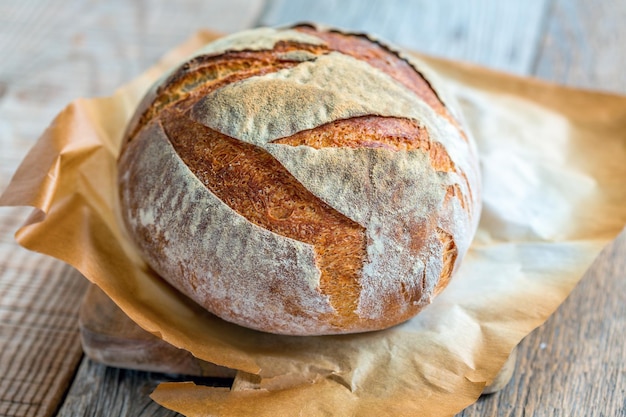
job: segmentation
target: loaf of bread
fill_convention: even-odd
[[[435,74],[420,62],[368,36],[308,25],[282,29],[261,28],[239,33],[211,42],[156,83],[141,103],[127,129],[118,167],[122,219],[147,263],[170,284],[222,319],[261,331],[293,335],[339,334],[383,329],[405,321],[419,312],[446,286],[468,248],[476,228],[480,210],[480,185],[476,149],[456,109],[439,85]]]

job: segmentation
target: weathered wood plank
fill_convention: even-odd
[[[533,74],[543,78],[574,86],[616,92],[626,93],[626,50],[624,46],[626,42],[626,2],[614,0],[554,0],[546,27],[546,33],[542,41],[533,70]]]
[[[15,416],[48,416],[53,414],[72,380],[76,368],[82,356],[77,327],[77,315],[81,297],[87,283],[83,277],[65,264],[38,254],[29,253],[3,238],[0,242],[0,371],[0,415]]]
[[[281,25],[302,21],[312,21],[348,29],[371,32],[395,43],[421,52],[443,57],[469,61],[520,74],[527,74],[531,69],[535,58],[536,46],[539,40],[549,0],[515,1],[482,0],[458,1],[450,0],[430,1],[422,0],[348,1],[320,0],[314,2],[281,0],[270,0],[259,22],[262,25]]]
[[[161,1],[145,2],[128,2],[121,0],[102,2],[86,2],[79,0],[26,0],[17,2],[3,0],[0,4],[0,48],[3,60],[0,70],[0,124],[7,154],[3,148],[2,154],[16,163],[60,110],[74,98],[110,95],[116,88],[138,75],[158,60],[165,52],[179,44],[199,29],[210,27],[217,31],[230,32],[246,28],[255,22],[262,6],[262,0],[223,0],[207,2],[192,0],[176,2]]]
[[[147,374],[140,372],[132,372],[105,366],[89,360],[84,360],[79,367],[77,380],[81,383],[75,383],[71,393],[68,397],[59,411],[58,416],[68,417],[73,416],[144,416],[165,417],[176,416],[180,414],[160,407],[149,399],[148,395],[160,382],[160,378],[152,378]]]
[[[23,250],[13,241],[13,234],[30,210],[1,208],[0,213],[0,376],[0,415],[17,416],[49,416],[54,414],[71,382],[82,355],[77,326],[78,305],[87,286],[83,277],[61,262]],[[0,48],[4,62],[0,69],[0,139],[2,147],[0,158],[0,190],[4,189],[19,162],[52,117],[76,92],[77,84],[67,82],[67,75],[54,70],[59,57],[54,57],[49,47],[59,23],[50,17],[65,3],[24,1],[11,4],[4,2],[0,3]],[[49,73],[40,68],[52,68]],[[59,88],[63,81],[67,86]]]
[[[125,370],[106,366],[89,360],[84,360],[80,366],[75,384],[59,412],[58,417],[67,417],[100,416],[104,417],[117,416],[150,417],[164,417],[179,416],[179,414],[159,406],[149,398],[149,394],[154,390],[159,383],[180,380],[175,376],[164,374]],[[208,378],[194,378],[193,381],[197,384],[213,386],[229,386],[231,380],[224,380]],[[185,376],[184,381],[191,380]]]

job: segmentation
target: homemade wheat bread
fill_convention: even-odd
[[[480,188],[477,155],[470,135],[463,129],[461,117],[424,64],[366,36],[302,25],[287,29],[257,29],[225,37],[201,49],[193,57],[159,81],[146,96],[129,125],[119,161],[119,180],[122,218],[148,264],[176,288],[219,317],[244,326],[268,332],[297,335],[339,334],[387,328],[416,315],[446,286],[468,248],[476,228],[480,210]]]

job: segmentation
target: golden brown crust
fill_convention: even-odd
[[[200,124],[175,109],[162,113],[160,120],[172,144],[185,163],[204,185],[222,201],[249,221],[274,233],[315,246],[316,261],[321,272],[320,291],[329,297],[332,307],[337,310],[338,315],[327,319],[335,326],[346,326],[352,320],[360,291],[359,278],[365,254],[365,237],[363,228],[317,198],[299,183],[268,153],[260,148],[229,137]]]
[[[301,25],[294,29],[317,36],[325,40],[328,44],[329,49],[341,52],[365,61],[384,72],[388,74],[411,90],[422,99],[438,113],[454,124],[464,138],[466,138],[458,122],[450,113],[426,79],[418,72],[409,63],[380,43],[374,42],[364,35],[346,34],[339,31],[319,31],[310,25]]]
[[[413,67],[390,50],[364,36],[347,35],[336,31],[320,31],[309,26],[298,26],[296,30],[320,38],[320,43],[311,44],[285,39],[276,41],[271,50],[235,50],[197,56],[182,66],[153,90],[140,106],[128,129],[120,167],[123,208],[132,219],[127,221],[131,232],[158,266],[153,266],[171,282],[186,289],[186,293],[213,312],[227,319],[265,331],[292,334],[316,334],[354,332],[388,327],[412,317],[447,285],[464,251],[470,234],[474,202],[471,192],[474,177],[468,178],[463,164],[459,165],[444,144],[467,139],[458,124],[425,79]],[[458,131],[458,138],[437,139],[420,119],[373,114],[339,119],[266,142],[270,146],[302,147],[323,151],[331,149],[368,149],[382,154],[368,159],[371,171],[387,165],[394,171],[421,159],[415,155],[426,155],[425,166],[411,172],[433,172],[423,177],[425,190],[424,201],[411,201],[410,204],[438,207],[437,211],[408,217],[391,227],[378,225],[378,214],[366,221],[347,214],[344,206],[335,207],[322,198],[329,189],[311,191],[297,176],[295,172],[278,161],[286,155],[228,135],[204,124],[196,115],[204,109],[196,105],[222,87],[291,69],[320,56],[339,52],[357,59],[386,74],[411,91]],[[210,292],[214,281],[237,275],[218,266],[206,266],[211,276],[204,276],[180,260],[168,262],[168,230],[161,230],[153,237],[154,216],[177,216],[175,207],[142,207],[142,192],[150,194],[151,205],[162,200],[133,184],[141,179],[130,178],[134,158],[144,158],[138,146],[128,146],[135,136],[149,142],[151,134],[170,142],[176,155],[196,178],[185,178],[185,184],[196,180],[221,203],[260,230],[311,247],[319,279],[316,289],[320,297],[315,308],[295,298],[288,285],[280,282],[301,279],[290,275],[291,267],[280,266],[266,287],[255,287],[258,316],[242,307],[232,307],[232,288],[225,298],[197,294]],[[387,265],[381,245],[387,245],[385,233],[392,233],[397,254],[390,256],[405,272]],[[263,290],[274,300],[279,299],[286,318],[278,320],[260,310],[277,308],[263,303]],[[394,206],[418,191],[404,189],[410,186],[390,176],[389,187],[397,188],[397,199],[392,196]],[[375,268],[383,268],[385,280],[397,273],[398,282],[376,284]],[[308,271],[302,247],[296,245],[298,261],[288,261]],[[380,201],[362,201],[373,210],[384,206],[385,190],[381,190]],[[379,300],[380,306],[370,315],[371,299]],[[142,163],[142,170],[160,170],[148,162]],[[375,194],[380,181],[376,180],[369,185]],[[168,193],[177,187],[176,178],[172,178]],[[393,163],[393,153],[403,155],[397,164]],[[182,227],[197,228],[183,219]],[[148,217],[148,226],[140,224]],[[236,239],[246,239],[239,232]]]
[[[186,100],[191,96],[199,97],[224,85],[254,76],[262,75],[282,69],[295,66],[298,62],[282,58],[281,52],[286,52],[292,50],[296,47],[293,43],[279,43],[274,51],[252,51],[230,52],[217,56],[200,56],[182,66],[159,87],[150,101],[143,103],[137,111],[141,116],[133,123],[133,127],[127,135],[127,141],[133,138],[140,129],[144,126],[162,110],[168,106]],[[322,53],[325,48],[307,46],[303,47],[316,53]]]

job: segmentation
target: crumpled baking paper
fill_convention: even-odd
[[[60,113],[22,163],[0,201],[1,205],[28,205],[36,208],[15,236],[22,246],[66,261],[103,290],[131,319],[148,331],[202,359],[240,371],[232,390],[181,383],[161,384],[151,396],[158,403],[189,416],[285,415],[426,416],[450,416],[474,402],[496,375],[522,337],[544,322],[568,295],[599,252],[626,225],[626,98],[563,88],[541,82],[509,76],[462,64],[423,57],[439,72],[459,100],[479,148],[484,188],[484,209],[478,233],[462,265],[448,288],[414,319],[385,331],[338,336],[292,337],[266,334],[223,322],[179,294],[146,266],[123,230],[117,216],[116,161],[125,124],[145,91],[160,74],[217,35],[201,31],[146,73],[107,98],[76,100]]]

